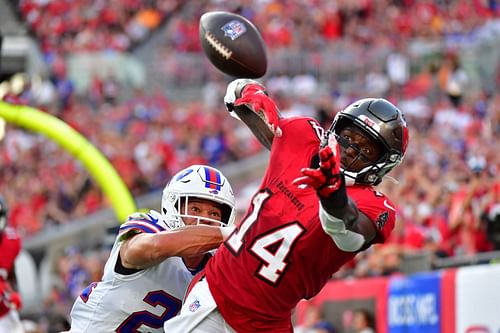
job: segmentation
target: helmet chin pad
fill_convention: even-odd
[[[358,172],[354,172],[341,168],[341,170],[345,176],[346,186],[351,186],[356,184],[377,185],[381,182],[382,178],[377,175],[378,167],[382,164],[373,164],[364,168]]]

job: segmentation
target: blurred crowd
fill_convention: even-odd
[[[404,256],[426,251],[436,258],[460,255],[471,256],[480,252],[500,250],[500,242],[494,231],[494,222],[500,218],[500,101],[500,59],[490,70],[494,80],[486,84],[463,64],[458,42],[476,36],[486,26],[499,26],[500,7],[493,1],[388,1],[307,1],[245,0],[237,4],[227,1],[209,1],[191,2],[171,18],[168,50],[177,52],[200,53],[197,17],[207,10],[228,9],[239,12],[257,24],[266,41],[271,55],[285,49],[305,50],[311,54],[341,42],[353,49],[386,46],[389,50],[377,65],[357,72],[354,60],[348,89],[337,82],[321,82],[315,73],[293,74],[275,71],[263,79],[283,113],[307,115],[317,118],[325,127],[329,126],[336,112],[362,96],[382,96],[396,103],[406,115],[410,128],[410,143],[405,160],[379,187],[398,207],[398,221],[389,243],[367,250],[339,272],[334,278],[377,276],[398,273]],[[21,1],[21,11],[37,36],[45,55],[55,54],[51,75],[35,78],[17,77],[22,85],[12,79],[4,100],[34,106],[62,119],[85,136],[104,153],[136,196],[161,188],[173,172],[193,163],[220,165],[254,155],[263,149],[245,128],[228,116],[222,104],[225,83],[222,79],[205,85],[203,98],[195,101],[173,102],[162,93],[136,90],[124,99],[121,93],[124,88],[113,78],[95,78],[86,94],[77,97],[67,77],[63,54],[84,49],[92,50],[110,47],[118,51],[126,50],[134,40],[138,13],[144,10],[156,10],[159,23],[174,6],[175,1],[114,1],[110,8],[97,0],[82,0],[74,7],[67,2]],[[34,235],[49,224],[63,224],[106,206],[105,199],[82,166],[48,139],[11,127],[2,143],[0,185],[2,193],[11,206],[10,222],[25,236]],[[91,281],[99,279],[108,248],[87,252],[71,249],[59,259],[58,272],[59,280],[46,304],[48,309],[65,313],[79,291]],[[447,40],[451,46],[430,61],[414,66],[407,50],[409,42],[421,39],[431,41]],[[67,19],[79,11],[80,6],[93,9],[79,21]],[[312,57],[320,69],[326,59]]]
[[[177,52],[192,52],[201,50],[198,41],[198,21],[191,19],[211,10],[228,10],[239,13],[254,22],[261,32],[266,43],[271,52],[276,49],[291,48],[302,50],[322,50],[326,44],[343,39],[347,39],[365,44],[366,46],[390,42],[395,39],[403,39],[420,38],[438,40],[448,36],[466,36],[490,19],[500,16],[500,10],[496,2],[475,0],[464,1],[396,0],[359,0],[355,1],[343,0],[332,1],[322,0],[303,1],[299,0],[247,0],[235,2],[223,1],[199,1],[188,4],[188,15],[181,15],[173,17],[171,44]]]
[[[169,178],[178,170],[192,164],[208,164],[219,165],[251,155],[260,150],[257,140],[251,138],[234,130],[234,120],[228,117],[224,107],[210,109],[198,102],[173,104],[160,94],[148,95],[139,91],[125,102],[114,102],[96,89],[93,95],[81,100],[72,96],[63,108],[57,107],[48,109],[84,136],[108,158],[134,196],[161,189]],[[104,197],[83,166],[68,153],[46,138],[13,127],[8,129],[3,145],[1,160],[3,171],[0,177],[1,190],[7,201],[11,203],[10,224],[26,236],[35,234],[48,225],[68,223],[73,219],[87,215],[103,207]],[[29,104],[37,90],[26,88],[15,100]],[[7,95],[6,100],[13,100]]]
[[[500,28],[497,20],[500,14],[499,6],[493,1],[470,0],[466,1],[436,1],[392,0],[326,1],[322,0],[306,1],[265,0],[227,1],[191,1],[183,7],[183,15],[173,15],[166,37],[169,41],[160,53],[165,62],[157,68],[178,82],[188,81],[193,76],[201,74],[211,79],[211,72],[204,68],[193,68],[178,61],[183,56],[200,50],[198,39],[198,21],[192,19],[209,10],[227,10],[240,13],[254,22],[261,32],[268,48],[268,75],[299,75],[308,72],[332,84],[347,86],[347,82],[337,82],[347,79],[361,79],[351,77],[353,69],[364,74],[371,72],[375,75],[382,71],[386,72],[392,80],[403,84],[408,78],[409,73],[402,71],[408,61],[416,62],[417,58],[437,45],[444,45],[451,48],[461,43],[473,43],[478,40],[499,34]],[[391,67],[381,69],[378,64],[390,56]]]
[[[26,22],[37,38],[41,50],[49,61],[57,56],[62,56],[77,52],[111,51],[124,52],[143,40],[162,23],[166,16],[174,11],[181,2],[177,0],[152,0],[148,1],[132,0],[121,0],[109,2],[97,0],[56,1],[20,0],[18,10],[22,19]]]

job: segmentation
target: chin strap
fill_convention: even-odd
[[[346,187],[347,186],[352,186],[355,184],[355,180],[357,176],[357,173],[346,171],[343,169],[341,169],[344,175],[344,179]]]

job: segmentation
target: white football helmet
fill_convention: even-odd
[[[197,218],[199,223],[199,217],[188,214],[187,209],[189,199],[194,197],[213,201],[221,205],[222,211],[222,222],[210,219],[204,217],[203,220],[218,223],[222,226],[229,226],[234,223],[236,211],[234,194],[229,182],[219,169],[204,165],[193,165],[178,172],[165,187],[163,191],[162,202],[162,214],[166,223],[172,228],[176,228],[184,225],[182,218],[186,217],[191,218]],[[180,218],[172,219],[170,212],[172,205],[176,211],[172,214]],[[181,204],[185,202],[184,211],[181,211]]]

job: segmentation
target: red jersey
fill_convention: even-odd
[[[10,273],[14,267],[14,262],[20,251],[21,247],[21,239],[13,229],[8,227],[0,234],[0,283],[0,299],[1,299],[6,287],[6,282],[8,277]],[[0,300],[0,317],[1,317],[11,310]]]
[[[282,137],[275,137],[272,145],[269,165],[259,190],[254,197],[247,213],[235,232],[226,241],[208,263],[205,269],[208,284],[219,310],[228,324],[238,332],[292,332],[291,312],[301,299],[309,299],[317,294],[336,271],[354,257],[357,253],[344,252],[337,248],[331,237],[323,231],[319,218],[319,201],[314,189],[300,190],[291,182],[300,175],[301,168],[310,166],[313,157],[317,155],[323,130],[314,119],[298,117],[281,120],[279,124],[283,132]],[[394,227],[396,211],[386,197],[369,186],[353,186],[347,188],[347,192],[360,210],[372,220],[377,230],[376,242],[384,242]]]

